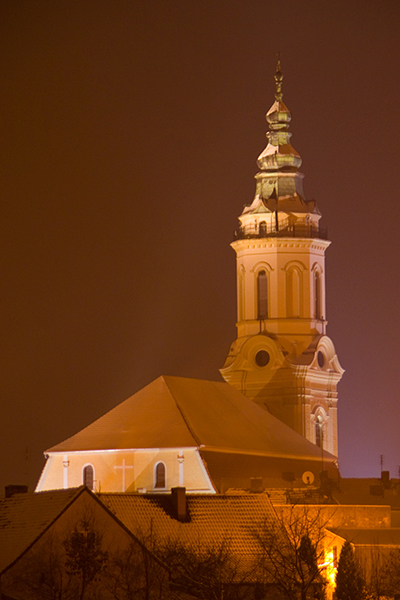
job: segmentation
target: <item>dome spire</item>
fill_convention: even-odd
[[[281,102],[283,97],[282,88],[283,75],[281,71],[280,56],[280,54],[278,54],[278,58],[275,76],[274,77],[276,86],[275,99],[277,102]]]
[[[284,103],[282,89],[283,75],[281,69],[281,62],[278,54],[276,70],[274,77],[275,83],[275,98],[273,104],[266,114],[266,119],[268,123],[268,131],[266,135],[268,140],[267,146],[258,158],[258,165],[263,172],[274,173],[278,174],[283,170],[292,169],[294,173],[301,166],[301,158],[291,145],[290,142],[291,134],[289,130],[289,126],[291,119],[291,113]],[[302,187],[295,186],[292,191],[294,193],[295,189],[303,196]]]
[[[315,221],[320,217],[315,201],[307,201],[304,194],[302,181],[304,176],[299,170],[302,160],[300,156],[291,144],[291,133],[289,129],[291,118],[291,113],[283,101],[283,94],[282,90],[283,76],[280,57],[278,53],[274,76],[275,88],[274,101],[266,115],[268,126],[266,136],[268,141],[267,145],[258,157],[257,163],[260,170],[255,177],[257,182],[255,198],[252,203],[244,209],[244,214],[252,214],[260,210],[260,202],[264,208],[274,213],[276,220],[278,212],[287,214],[316,214]]]

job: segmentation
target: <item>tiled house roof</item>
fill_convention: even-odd
[[[95,495],[86,488],[82,488],[35,493],[17,494],[11,498],[0,500],[0,576],[32,547],[82,494],[86,494],[105,508],[108,514],[114,515],[116,521],[125,531],[145,545],[150,552],[176,543],[186,545],[197,552],[208,548],[217,549],[223,545],[230,554],[238,559],[243,570],[252,565],[258,549],[254,534],[258,526],[272,527],[276,518],[274,509],[267,495],[261,494],[227,495],[186,495],[187,517],[184,522],[178,520],[171,494],[103,494]]]
[[[275,511],[268,497],[264,494],[228,495],[186,495],[187,519],[185,523],[177,520],[169,493],[165,495],[117,494],[100,494],[99,498],[134,535],[148,543],[151,537],[159,545],[167,545],[176,541],[197,548],[213,547],[224,542],[235,555],[249,559],[256,554],[257,544],[254,534],[256,527],[264,524],[271,527],[276,519]]]

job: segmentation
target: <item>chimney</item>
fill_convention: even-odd
[[[5,498],[11,498],[13,495],[23,493],[27,493],[28,491],[28,486],[24,485],[11,485],[13,484],[5,486]]]
[[[186,487],[175,487],[171,489],[171,497],[173,506],[177,520],[181,521],[183,522],[187,520],[187,512],[186,491]]]
[[[390,481],[390,472],[388,471],[382,471],[381,474],[381,480],[382,484],[385,489],[390,489],[391,486]]]
[[[262,477],[251,477],[250,480],[250,491],[254,493],[263,491],[263,481]]]

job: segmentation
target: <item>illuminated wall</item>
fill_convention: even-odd
[[[188,492],[214,493],[214,489],[198,451],[194,448],[170,448],[163,449],[109,450],[101,451],[71,452],[67,454],[58,452],[50,453],[45,467],[38,483],[36,491],[78,487],[84,483],[96,491],[100,492],[164,492],[174,487],[185,486]],[[87,474],[93,473],[92,480],[87,480]]]

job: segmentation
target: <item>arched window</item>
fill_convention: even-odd
[[[321,317],[321,286],[320,275],[317,270],[314,273],[314,314],[316,319],[320,319]]]
[[[83,485],[87,486],[90,490],[94,490],[94,470],[92,465],[86,465],[83,469]]]
[[[315,422],[315,442],[318,447],[322,448],[323,446],[323,421],[321,415],[318,415]]]
[[[301,289],[300,274],[297,268],[292,267],[288,270],[286,275],[287,289],[287,316],[293,318],[300,317],[301,293]]]
[[[244,319],[245,311],[244,305],[245,295],[245,275],[243,265],[240,269],[238,279],[238,320],[240,321]]]
[[[260,237],[266,237],[267,230],[266,223],[265,221],[261,221],[259,225],[259,233]]]
[[[155,471],[155,483],[154,487],[157,488],[165,488],[166,486],[166,470],[164,462],[160,462],[156,464]]]
[[[258,319],[268,319],[268,281],[266,272],[263,270],[258,273],[257,285],[258,303]]]

